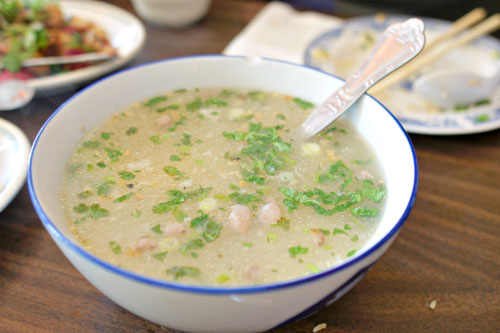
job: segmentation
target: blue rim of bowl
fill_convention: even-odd
[[[91,254],[63,235],[46,214],[41,206],[34,189],[32,168],[33,156],[39,140],[45,129],[54,117],[65,108],[65,106],[78,96],[95,85],[107,79],[125,72],[159,63],[197,58],[222,58],[243,59],[247,57],[237,56],[215,55],[196,55],[160,60],[124,69],[103,78],[88,86],[75,94],[62,104],[47,120],[41,128],[34,141],[30,154],[27,180],[30,198],[37,213],[48,232],[77,254],[90,261],[90,262],[122,277],[152,286],[165,288],[179,291],[195,293],[220,295],[225,294],[242,294],[268,292],[300,285],[330,276],[363,260],[375,252],[398,232],[409,214],[415,201],[418,184],[418,168],[416,154],[410,138],[393,114],[377,100],[370,96],[377,103],[391,116],[404,135],[410,148],[414,164],[414,173],[413,188],[407,205],[399,220],[395,225],[381,240],[365,251],[340,265],[331,268],[318,273],[295,279],[282,282],[244,287],[212,287],[182,284],[147,277],[115,266]],[[266,61],[283,63],[288,65],[301,67],[311,70],[339,79],[335,76],[311,67],[274,59],[261,58]]]
[[[406,126],[408,132],[417,134],[434,135],[441,135],[445,136],[454,135],[474,134],[496,130],[500,127],[500,107],[491,109],[490,113],[493,114],[493,118],[487,121],[477,121],[473,120],[480,114],[461,114],[452,113],[452,118],[461,115],[461,118],[474,125],[466,129],[454,126],[430,126],[426,122],[406,116],[400,116],[398,120]],[[321,70],[316,62],[311,59],[312,51],[315,48],[338,38],[343,31],[350,28],[365,28],[370,27],[378,31],[383,31],[388,25],[397,21],[403,21],[415,16],[405,15],[394,15],[387,15],[383,21],[377,22],[374,15],[361,16],[354,18],[345,20],[343,24],[335,28],[326,31],[320,34],[309,43],[306,48],[303,55],[303,61],[305,65],[312,68]],[[485,35],[470,43],[492,50],[500,51],[500,43],[498,39],[489,35]],[[449,27],[453,23],[448,21],[440,19],[427,17],[420,17],[424,22],[426,28],[443,30]]]

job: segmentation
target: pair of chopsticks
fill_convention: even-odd
[[[413,74],[453,49],[457,48],[466,44],[477,38],[490,33],[496,30],[500,27],[500,14],[498,13],[491,16],[456,38],[452,40],[448,40],[454,36],[480,21],[487,15],[486,11],[482,8],[476,8],[453,23],[448,30],[426,45],[423,51],[415,59],[385,78],[368,91],[371,94],[376,94],[404,80]]]

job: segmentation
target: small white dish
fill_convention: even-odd
[[[29,103],[32,99],[35,93],[35,89],[31,87],[24,81],[12,79],[7,81],[0,81],[0,111],[5,111],[14,110],[23,106]]]
[[[89,0],[84,1],[72,0],[65,0],[60,2],[61,7],[64,15],[75,16],[93,22],[100,27],[105,30],[112,45],[117,49],[118,55],[115,59],[76,70],[55,75],[41,77],[28,80],[30,86],[39,91],[63,88],[69,85],[84,83],[117,69],[124,65],[135,57],[142,48],[144,44],[146,35],[144,26],[135,16],[120,8],[104,2]]]
[[[26,136],[17,126],[6,120],[0,118],[0,211],[1,213],[16,195],[24,184],[26,179],[30,144]]]
[[[413,83],[422,75],[432,73],[437,71],[470,68],[477,72],[486,76],[500,70],[500,41],[487,35],[470,44],[452,51],[406,81],[375,96],[396,116],[406,130],[411,133],[437,135],[454,135],[484,132],[500,128],[500,85],[495,89],[489,98],[489,103],[472,104],[465,109],[460,106],[443,109],[420,97],[413,90]],[[393,16],[377,15],[357,18],[348,20],[341,26],[320,35],[310,43],[305,52],[304,59],[305,64],[345,78],[353,70],[363,62],[378,35],[390,24],[407,19],[407,16]],[[426,28],[426,38],[428,42],[441,32],[445,31],[449,26],[451,22],[428,18],[422,18]]]
[[[154,24],[172,27],[183,27],[194,23],[202,18],[207,12],[209,8],[211,0],[132,0],[132,3],[137,13],[144,19]]]

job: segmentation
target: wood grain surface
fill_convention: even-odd
[[[419,190],[413,210],[393,245],[357,286],[337,302],[306,319],[275,330],[275,332],[311,332],[317,324],[325,323],[329,326],[321,332],[500,332],[500,130],[481,134],[446,137],[411,135],[417,154],[420,172]],[[26,185],[0,216],[0,332],[173,332],[136,316],[116,305],[87,282],[64,257],[43,227],[32,206]],[[259,1],[245,1],[215,0],[207,17],[192,27],[175,30],[146,24],[147,40],[144,50],[128,66],[165,58],[195,54],[218,53],[254,16],[266,3]],[[39,97],[21,110],[0,113],[0,117],[7,119],[21,128],[32,142],[42,125],[55,109],[75,92],[76,88],[68,93]],[[129,0],[108,1],[133,13]],[[429,304],[434,299],[436,307],[430,310]]]

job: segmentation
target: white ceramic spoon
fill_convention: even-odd
[[[438,71],[423,75],[415,80],[413,87],[414,92],[423,98],[437,106],[447,109],[455,107],[458,105],[469,105],[487,98],[491,96],[495,89],[499,88],[500,82],[500,69],[493,76],[485,77],[470,70],[457,68],[459,69],[450,69]]]
[[[383,33],[378,40],[367,61],[336,91],[303,122],[297,134],[298,138],[306,139],[318,133],[324,129],[341,115],[373,85],[390,73],[403,65],[416,56],[423,48],[425,42],[424,29],[424,23],[419,19],[413,18],[403,22],[390,25]]]
[[[35,93],[35,89],[29,85],[27,81],[13,79],[13,80],[4,81],[0,82],[0,111],[7,111],[17,109],[29,103],[33,98]]]

